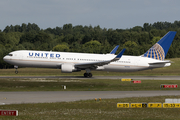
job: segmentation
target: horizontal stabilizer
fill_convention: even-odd
[[[171,61],[164,61],[160,62],[150,63],[147,64],[152,65],[162,64],[171,63]]]

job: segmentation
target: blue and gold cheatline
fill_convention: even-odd
[[[155,59],[160,60],[164,60],[165,58],[165,53],[163,48],[157,43],[149,49],[146,53],[142,55],[142,57],[146,57]]]

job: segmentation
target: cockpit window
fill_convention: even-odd
[[[8,54],[9,56],[13,56],[13,54]]]

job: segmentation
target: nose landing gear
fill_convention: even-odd
[[[18,70],[17,70],[18,68],[19,67],[15,65],[14,68],[16,69],[15,72],[17,74],[18,74]]]

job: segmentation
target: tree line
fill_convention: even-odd
[[[156,22],[152,24],[146,23],[143,24],[143,27],[139,26],[134,27],[129,29],[111,29],[101,28],[99,25],[94,27],[90,26],[84,26],[80,25],[74,26],[71,24],[64,24],[63,27],[50,28],[44,29],[40,29],[38,25],[34,23],[33,24],[29,23],[27,24],[23,23],[22,25],[14,25],[6,26],[4,30],[0,30],[0,68],[8,68],[13,67],[3,61],[3,57],[7,54],[12,51],[19,50],[36,50],[51,51],[49,50],[56,51],[74,52],[93,53],[98,53],[102,54],[109,53],[116,45],[120,45],[118,52],[124,48],[126,48],[125,55],[141,55],[144,53],[162,37],[169,31],[178,31],[171,46],[168,53],[166,58],[171,58],[180,57],[180,21],[174,21],[174,23],[166,22]]]

